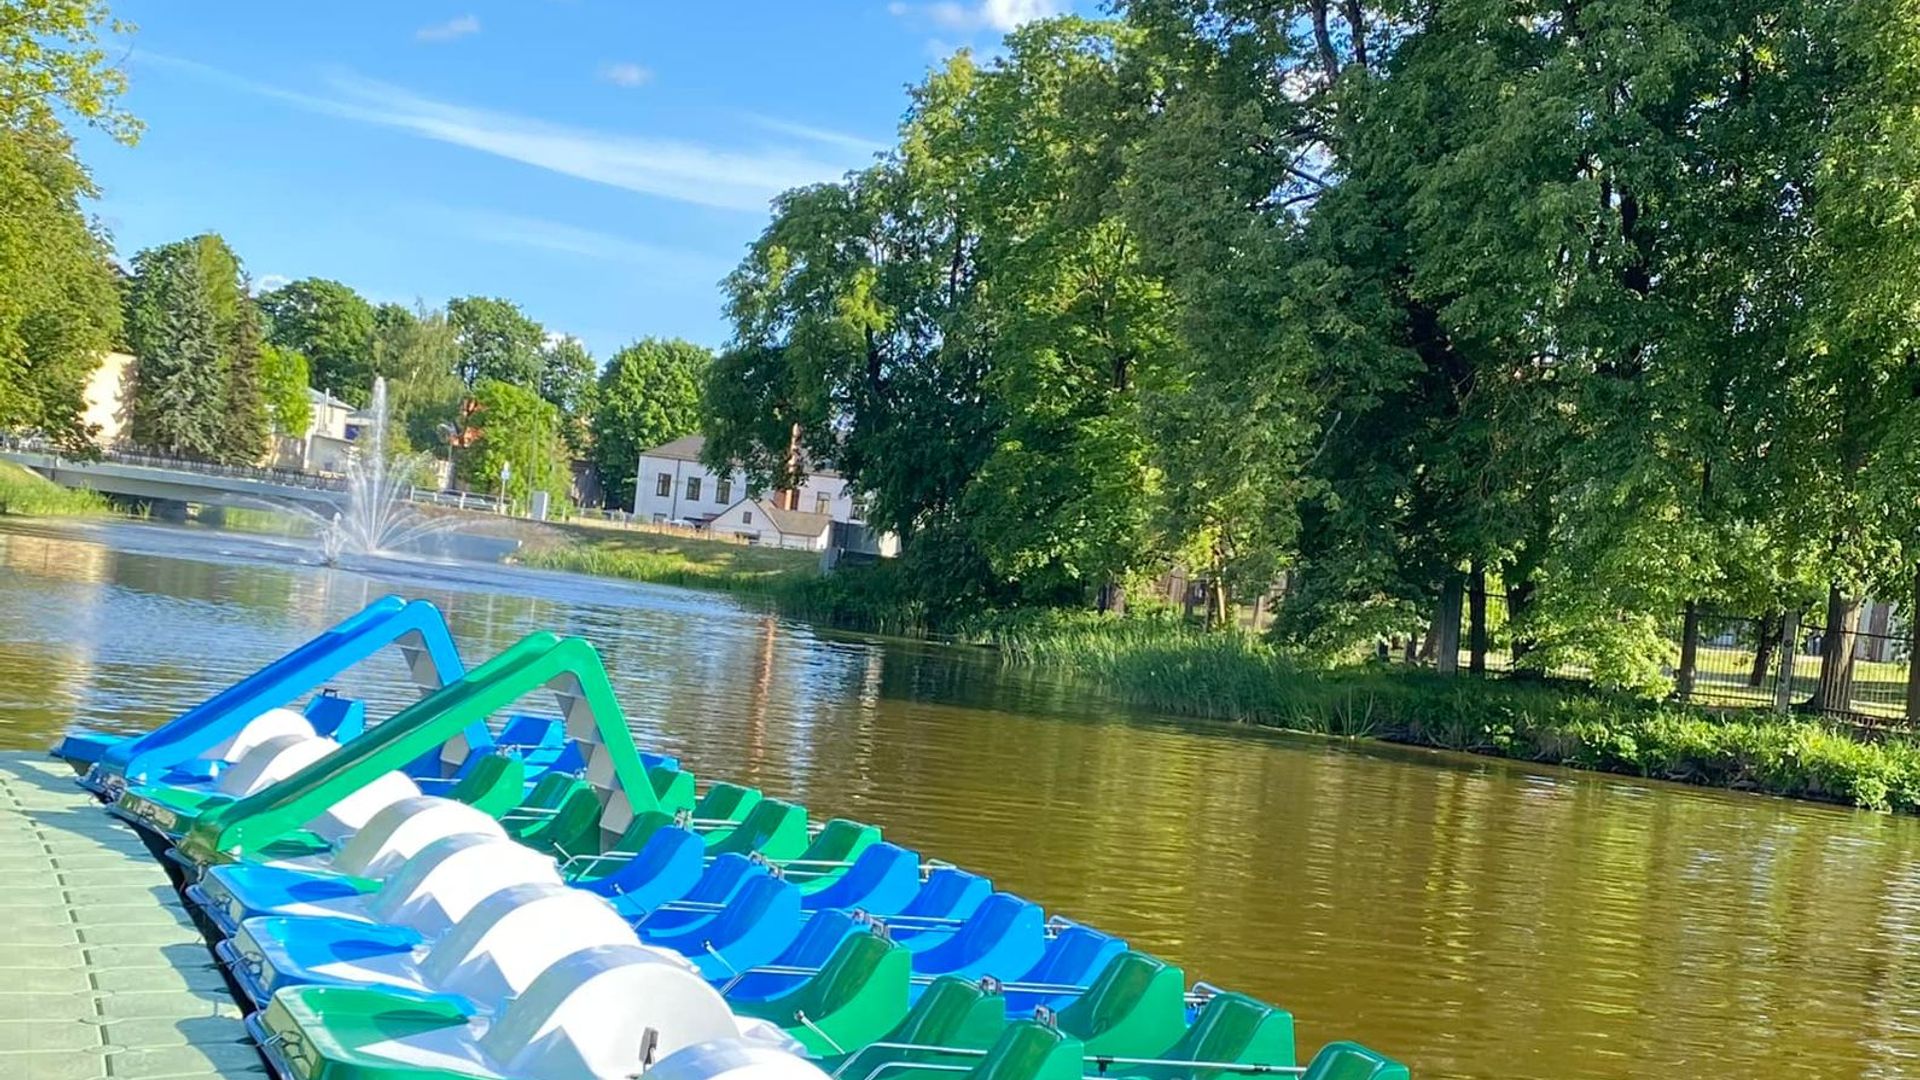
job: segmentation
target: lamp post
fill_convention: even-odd
[[[455,460],[455,455],[458,437],[460,432],[458,427],[450,423],[443,422],[436,425],[436,432],[446,441],[448,470],[447,488],[450,492],[457,485],[457,470]]]
[[[499,473],[499,505],[501,513],[507,513],[506,494],[507,484],[511,475],[511,466],[509,461],[503,461]]]

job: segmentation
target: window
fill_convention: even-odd
[[[820,493],[816,495],[815,508],[815,513],[825,515],[830,513],[831,500],[829,495],[825,493]]]
[[[696,476],[687,478],[686,485],[686,499],[691,502],[698,501],[700,497],[701,485],[701,478]]]
[[[660,497],[668,497],[671,493],[672,478],[670,473],[658,473],[656,489],[656,495]]]
[[[751,511],[744,511],[742,517],[742,523],[750,525],[753,521],[753,517]]]
[[[731,504],[731,497],[732,483],[730,478],[722,477],[716,482],[716,502],[723,504]]]

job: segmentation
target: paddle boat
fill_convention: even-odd
[[[57,748],[117,813],[161,838],[239,991],[262,1056],[283,1080],[446,1080],[643,1075],[671,1080],[918,1079],[1065,1080],[1112,1075],[1160,1080],[1281,1072],[1324,1080],[1402,1080],[1405,1067],[1354,1043],[1336,1042],[1297,1066],[1291,1015],[1247,996],[1187,983],[1180,969],[956,868],[885,841],[876,827],[839,818],[813,825],[806,808],[724,781],[700,786],[676,761],[637,748],[596,653],[586,641],[536,632],[473,670],[462,669],[436,612],[387,597],[169,724],[131,740],[82,733]],[[355,658],[398,643],[425,695],[380,724],[320,685]],[[510,714],[523,696],[551,692],[558,719]]]

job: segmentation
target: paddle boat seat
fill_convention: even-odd
[[[1062,1031],[1033,1021],[1018,1021],[1011,1024],[995,1042],[984,1059],[969,1072],[961,1075],[967,1080],[1082,1080],[1085,1049],[1081,1042]]]
[[[705,978],[719,980],[771,962],[791,944],[802,928],[799,890],[790,882],[764,874],[749,877],[731,900],[709,920],[688,927],[662,930],[645,921],[639,926],[642,943],[676,951],[691,960]]]
[[[898,913],[911,903],[921,886],[918,854],[890,843],[876,842],[860,851],[844,874],[815,888],[802,885],[803,907],[810,911],[857,908],[872,914],[884,916]]]
[[[1323,1046],[1315,1055],[1303,1075],[1303,1080],[1410,1080],[1410,1070],[1404,1065],[1354,1042],[1338,1041]]]
[[[481,834],[466,833],[434,839],[383,883],[346,875],[326,876],[254,864],[215,865],[186,893],[222,932],[230,935],[248,918],[267,916],[317,916],[405,925],[430,936],[442,933],[487,896],[508,886],[530,882],[560,882],[552,861],[518,844]]]
[[[1113,1064],[1105,1069],[1113,1075],[1137,1080],[1215,1080],[1240,1075],[1231,1070],[1195,1068],[1191,1063],[1222,1063],[1293,1068],[1295,1060],[1294,1024],[1290,1013],[1240,993],[1222,992],[1209,998],[1192,1024],[1176,1043],[1156,1056],[1164,1061],[1150,1065]]]
[[[631,927],[604,900],[550,881],[512,886],[489,895],[439,938],[429,938],[408,927],[319,918],[275,917],[248,919],[221,950],[232,962],[236,981],[257,1008],[283,987],[306,984],[377,985],[465,997],[483,1012],[524,991],[539,973],[566,955],[591,946],[639,943]]]
[[[1089,1055],[1147,1058],[1179,1042],[1187,1032],[1184,972],[1150,954],[1129,950],[1112,960],[1083,994],[1054,1015],[1060,1030],[1082,1041]]]
[[[708,830],[716,842],[745,818],[764,799],[760,789],[726,782],[716,782],[709,787],[692,808],[691,815],[695,827]]]
[[[930,945],[947,936],[939,928],[954,920],[963,920],[980,907],[993,892],[991,882],[984,877],[956,868],[942,866],[932,870],[908,904],[887,921],[894,940],[906,943],[923,933],[933,933],[925,944]]]
[[[922,932],[903,944],[912,955],[912,965],[918,975],[952,975],[973,979],[989,976],[1005,981],[1036,966],[1046,951],[1045,914],[1039,905],[1009,893],[995,893],[940,941],[934,941],[933,931]]]
[[[276,992],[267,1008],[248,1019],[249,1027],[280,1074],[320,1080],[351,1077],[397,1080],[462,1080],[473,1078],[627,1077],[684,1048],[710,1042],[747,1038],[779,1046],[762,1027],[743,1027],[716,992],[685,967],[638,945],[612,945],[583,948],[553,963],[495,1018],[476,1013],[464,1000],[363,987],[299,986]]]
[[[739,825],[716,838],[713,833],[707,836],[708,855],[757,853],[774,862],[796,859],[809,847],[806,808],[781,800],[763,798],[747,815]]]
[[[679,900],[668,903],[645,915],[641,924],[656,933],[675,933],[688,931],[713,919],[734,897],[747,880],[770,873],[766,863],[735,854],[723,856],[706,865],[697,883]]]
[[[734,1001],[734,1008],[743,1015],[760,1018],[777,1024],[815,1056],[842,1054],[872,1042],[896,1026],[907,1014],[911,974],[909,953],[876,933],[858,933],[845,938],[820,970],[793,989],[763,1001]]]
[[[1011,982],[1016,984],[1005,991],[1005,1003],[1010,1017],[1030,1017],[1036,1008],[1060,1009],[1079,996],[1079,991],[1019,989],[1020,985],[1056,987],[1086,987],[1117,957],[1128,949],[1125,941],[1077,923],[1067,923],[1057,928],[1038,964]]]
[[[848,1080],[871,1080],[878,1074],[889,1080],[946,1080],[952,1069],[912,1069],[913,1064],[958,1065],[971,1066],[995,1043],[1008,1025],[1007,1007],[1001,996],[972,981],[944,975],[929,986],[901,1023],[873,1043],[847,1054],[837,1055],[826,1062],[833,1074]]]
[[[657,813],[645,815],[666,821],[664,825],[653,828],[631,857],[618,862],[596,864],[612,867],[611,871],[588,879],[575,879],[572,883],[577,887],[604,897],[630,918],[642,917],[666,903],[686,897],[699,883],[705,872],[704,846],[697,834],[673,824],[671,819]]]
[[[862,853],[881,840],[881,830],[875,826],[837,817],[828,821],[798,857],[783,862],[784,875],[799,886],[804,896],[819,892],[831,886],[846,875],[855,861]]]
[[[768,967],[775,969],[749,972],[721,982],[722,993],[732,1001],[763,1001],[788,992],[805,982],[808,977],[825,966],[845,939],[855,934],[871,932],[870,924],[849,912],[836,910],[814,913],[807,917],[798,936]]]

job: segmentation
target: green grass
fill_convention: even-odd
[[[558,526],[565,539],[559,545],[523,551],[516,559],[523,565],[678,586],[769,596],[788,593],[819,577],[819,554],[755,546],[662,533]]]
[[[64,488],[23,467],[7,462],[0,462],[0,515],[53,517],[58,516],[96,516],[112,513],[111,508],[104,497],[90,490]]]
[[[998,646],[1009,662],[1055,668],[1085,678],[1121,701],[1167,714],[1257,723],[1299,731],[1387,741],[1909,813],[1920,813],[1920,747],[1903,738],[1869,743],[1821,720],[1761,713],[1719,714],[1608,694],[1574,684],[1442,677],[1427,672],[1371,668],[1324,671],[1299,668],[1264,643],[1240,633],[1203,633],[1166,620],[1052,616],[1006,621],[977,630],[979,639]]]

